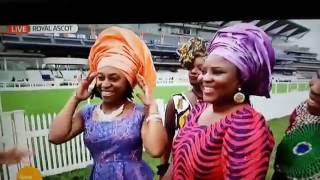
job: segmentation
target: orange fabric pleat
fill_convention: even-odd
[[[89,64],[90,72],[95,72],[99,68],[105,66],[111,66],[120,69],[124,74],[133,88],[136,86],[137,82],[136,75],[139,74],[143,76],[152,93],[155,88],[156,84],[156,72],[154,67],[152,58],[151,53],[149,49],[142,39],[139,38],[133,31],[126,29],[118,27],[113,26],[102,31],[99,35],[96,41],[92,47],[90,51],[89,58]]]

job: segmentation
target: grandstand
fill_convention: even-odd
[[[95,25],[83,24],[79,26],[77,34],[55,34],[25,35],[1,34],[0,37],[0,75],[0,82],[48,82],[61,85],[66,84],[65,82],[75,81],[78,76],[85,73],[88,67],[86,63],[90,48],[101,31],[113,24],[103,25]],[[180,69],[180,65],[177,60],[176,50],[180,44],[186,41],[193,36],[199,36],[208,41],[218,29],[237,23],[242,21],[213,21],[209,22],[173,23],[147,24],[121,24],[117,26],[129,28],[136,32],[146,43],[150,49],[153,56],[155,67],[162,77],[157,81],[176,81],[176,72],[179,70],[179,83],[183,81],[187,82],[187,74]],[[295,46],[277,45],[285,42],[291,38],[300,38],[310,31],[309,29],[293,22],[288,20],[254,20],[241,22],[249,22],[258,26],[265,30],[273,39],[274,46],[276,47],[276,63],[274,77],[274,81],[290,81],[310,79],[314,71],[320,68],[320,62],[317,58],[317,54],[311,52],[306,48]]]

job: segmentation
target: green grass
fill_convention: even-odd
[[[272,93],[273,95],[276,91],[276,87],[274,86],[272,86]]]
[[[304,91],[309,89],[309,87],[308,83],[302,83],[298,84],[298,90],[300,91]]]
[[[87,180],[90,175],[90,169],[88,168],[83,168],[85,169],[81,169],[68,172],[57,175],[49,176],[42,178],[45,180]]]
[[[305,91],[309,89],[308,84],[309,83],[276,83],[278,84],[273,84],[272,89],[272,93],[285,93],[295,91]]]
[[[67,101],[73,94],[74,90],[70,89],[62,89],[56,90],[45,90],[23,91],[8,91],[0,92],[2,104],[3,111],[21,110],[25,110],[26,114],[37,114],[59,112],[63,107]],[[175,93],[183,92],[188,90],[188,86],[171,86],[170,88],[166,87],[158,87],[155,91],[155,98],[160,98],[166,101]],[[100,100],[96,98],[93,101],[93,103],[98,103]],[[137,101],[137,98],[134,99]]]
[[[296,83],[290,83],[289,86],[289,92],[293,91],[298,90],[298,84]]]
[[[272,132],[275,139],[276,144],[274,148],[274,150],[271,156],[271,158],[269,164],[269,168],[268,173],[266,178],[267,180],[271,179],[272,175],[274,171],[273,168],[275,156],[276,150],[277,145],[279,144],[283,137],[285,131],[288,126],[288,118],[290,117],[285,117],[281,118],[275,119],[269,121],[268,123],[270,127]]]
[[[24,111],[28,113],[40,114],[45,112],[48,113],[56,112],[63,107],[67,99],[72,95],[72,91],[68,89],[66,90],[46,90],[24,91],[19,91],[1,92],[1,96],[2,104],[3,111],[22,110],[26,110]]]
[[[277,84],[276,87],[277,85],[276,89],[277,89],[276,93],[286,93],[287,91],[287,84]]]

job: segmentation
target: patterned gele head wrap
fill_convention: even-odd
[[[275,53],[272,44],[271,38],[260,28],[248,23],[241,23],[218,30],[210,42],[208,46],[208,50],[209,56],[217,55],[224,58],[236,66],[240,70],[241,79],[246,85],[247,90],[250,95],[264,96],[268,98],[270,97],[270,93],[272,86],[272,74],[273,68],[275,64]]]
[[[177,54],[181,57],[179,57],[179,62],[181,63],[182,67],[187,68],[192,67],[194,62],[195,58],[199,57],[203,57],[207,56],[207,52],[205,42],[202,38],[196,37],[194,37],[190,39],[185,43],[177,50]]]

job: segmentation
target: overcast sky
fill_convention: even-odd
[[[305,36],[298,40],[293,38],[292,41],[296,41],[296,43],[300,46],[302,46],[309,47],[312,52],[318,53],[318,60],[320,57],[320,19],[316,20],[293,20],[293,21],[310,29],[310,32],[305,35]]]

